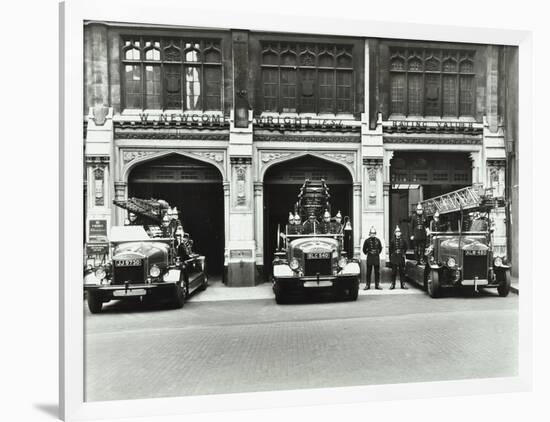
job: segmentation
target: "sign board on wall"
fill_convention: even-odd
[[[88,239],[90,243],[97,242],[107,242],[107,220],[101,219],[95,219],[89,220],[88,231]]]

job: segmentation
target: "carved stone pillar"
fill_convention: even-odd
[[[263,277],[263,258],[263,227],[264,223],[263,216],[263,182],[254,182],[254,200],[255,204],[254,208],[255,222],[255,230],[256,252],[256,266],[259,272]]]
[[[230,183],[226,181],[223,182],[224,202],[224,236],[225,240],[224,257],[224,268],[227,268],[228,262],[228,250],[229,236],[230,230],[229,232],[230,217],[229,219],[230,213]],[[226,276],[224,273],[224,280]]]
[[[472,184],[474,185],[483,183],[481,175],[481,154],[480,150],[475,152],[471,152],[469,155],[472,162]]]
[[[354,257],[359,259],[360,255],[361,249],[360,243],[362,230],[361,229],[361,218],[362,196],[362,187],[361,183],[353,183],[353,213],[354,217],[353,226],[353,237]]]
[[[389,242],[391,238],[392,233],[392,229],[390,226],[390,202],[389,198],[391,185],[391,161],[395,151],[389,150],[384,151],[383,168],[383,174],[384,178],[383,185],[384,207],[384,231],[385,251],[386,257],[388,257],[389,249]]]
[[[505,198],[506,169],[505,166],[506,163],[504,159],[494,159],[490,160],[487,160],[487,187],[494,197],[499,198]],[[493,238],[494,255],[503,257],[508,255],[507,250],[507,234],[506,213],[505,206],[494,209],[491,213],[494,227]]]
[[[115,200],[127,200],[127,183],[122,181],[114,182],[115,194]],[[119,207],[115,207],[115,219],[114,225],[123,225],[126,217],[125,213],[127,213],[123,209]]]
[[[256,277],[255,258],[256,251],[254,213],[252,172],[252,160],[250,156],[230,156],[231,171],[230,208],[229,215],[228,270],[227,285],[232,286],[254,286]]]

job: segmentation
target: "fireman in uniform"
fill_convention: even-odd
[[[400,283],[402,289],[407,289],[405,282],[405,275],[404,271],[405,263],[405,255],[407,247],[407,243],[401,235],[401,232],[399,226],[396,226],[393,238],[390,241],[389,250],[391,266],[392,266],[392,279],[391,283],[390,290],[395,288],[396,276],[399,271]]]
[[[294,223],[294,215],[291,213],[293,212],[289,212],[287,228],[287,232],[290,234],[292,234]]]
[[[425,217],[423,207],[419,202],[416,209],[416,213],[411,216],[410,220],[412,225],[411,230],[412,235],[411,238],[414,244],[415,255],[417,263],[418,264],[424,263],[424,254],[426,246],[427,230],[428,225]]]
[[[447,230],[447,224],[443,223],[440,218],[440,215],[438,211],[436,211],[433,217],[433,219],[430,223],[430,231],[433,232],[442,232]]]
[[[292,227],[291,225],[293,232],[292,234],[303,234],[304,232],[304,228],[301,222],[301,218],[298,212],[296,212],[294,216],[294,224]]]
[[[323,220],[320,224],[319,231],[319,233],[323,234],[327,234],[331,233],[331,218],[330,213],[326,209],[323,215]]]
[[[331,227],[331,233],[336,234],[340,234],[342,231],[342,216],[340,211],[338,211],[335,217],[334,222],[332,222]]]
[[[308,220],[304,223],[303,227],[305,235],[306,234],[318,233],[319,231],[319,223],[316,218],[314,214],[311,214],[308,218]]]
[[[371,273],[374,267],[375,289],[379,290],[383,289],[379,286],[380,278],[380,254],[382,251],[382,245],[380,240],[376,236],[376,231],[373,225],[369,232],[369,237],[365,241],[363,245],[363,252],[367,257],[367,267],[366,284],[364,290],[370,289],[371,277]]]

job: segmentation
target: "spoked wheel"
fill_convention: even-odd
[[[440,297],[441,293],[441,288],[439,279],[439,275],[438,271],[434,270],[431,270],[430,273],[429,277],[427,281],[427,289],[428,293],[432,298],[436,298]]]
[[[505,297],[509,294],[511,287],[511,279],[510,272],[508,271],[502,271],[498,273],[497,274],[497,278],[499,282],[499,284],[497,288],[498,293],[500,297]]]

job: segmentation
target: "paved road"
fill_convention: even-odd
[[[108,304],[103,314],[92,315],[85,309],[86,400],[112,400],[323,387],[511,376],[517,375],[518,339],[518,296],[500,298],[491,291],[475,297],[448,297],[434,300],[423,294],[361,295],[357,302],[331,302],[321,299],[280,306],[271,299],[189,302],[180,311],[129,303]]]

